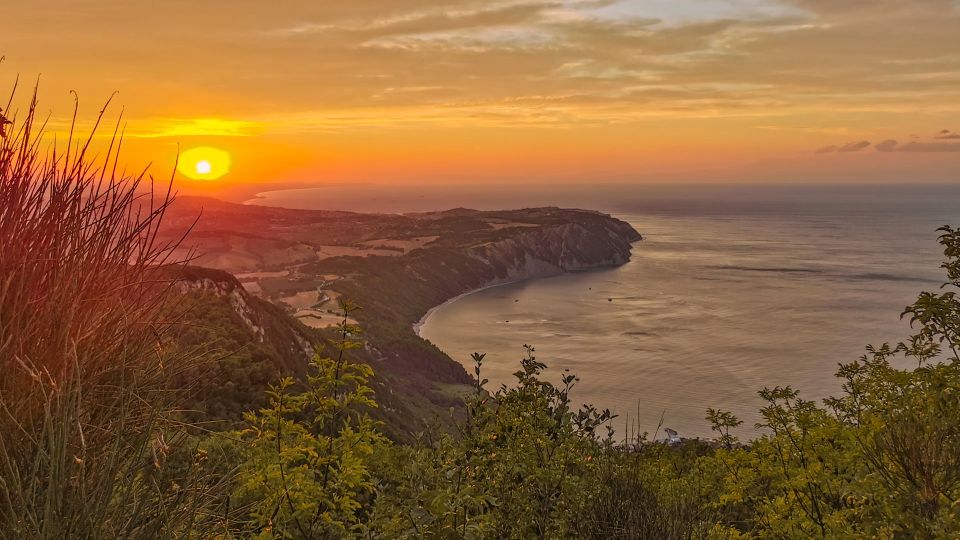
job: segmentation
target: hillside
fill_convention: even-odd
[[[365,333],[366,346],[362,355],[376,370],[375,386],[383,417],[399,438],[433,420],[438,412],[460,407],[462,392],[472,380],[461,365],[415,333],[413,327],[431,308],[468,291],[495,284],[622,264],[630,259],[631,244],[642,237],[628,224],[604,214],[589,211],[545,208],[490,212],[461,209],[426,214],[384,215],[292,210],[239,205],[208,199],[184,198],[171,209],[166,233],[172,237],[201,216],[181,254],[192,254],[192,264],[216,270],[188,269],[181,286],[204,312],[223,312],[227,307],[234,315],[217,318],[233,337],[230,341],[244,353],[211,379],[240,395],[267,382],[268,364],[281,372],[301,373],[312,347],[322,343],[338,320],[338,301],[345,298],[363,307],[355,316]]]

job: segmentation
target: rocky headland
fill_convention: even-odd
[[[294,210],[232,204],[212,199],[183,198],[169,212],[167,234],[173,237],[192,225],[193,229],[179,255],[190,255],[192,267],[180,276],[180,287],[187,295],[203,295],[206,304],[220,302],[218,309],[235,314],[225,324],[239,327],[229,335],[245,335],[249,345],[270,351],[258,360],[282,372],[302,373],[313,348],[332,338],[340,300],[347,299],[363,307],[353,316],[364,330],[364,359],[375,367],[381,414],[399,439],[461,404],[460,397],[472,380],[461,365],[415,333],[416,324],[433,308],[463,294],[494,285],[624,264],[630,259],[632,244],[642,238],[628,223],[599,212],[553,208],[539,208],[494,212],[463,209],[419,214],[396,215]],[[222,369],[213,385],[230,383]]]

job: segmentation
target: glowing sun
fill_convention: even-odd
[[[178,167],[179,172],[189,178],[197,180],[214,180],[222,177],[230,171],[231,163],[230,153],[220,149],[209,147],[196,147],[184,151],[179,158]]]

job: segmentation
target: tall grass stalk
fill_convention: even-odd
[[[179,365],[163,346],[170,323],[161,320],[172,289],[165,275],[178,242],[159,241],[158,233],[172,199],[169,181],[160,190],[145,170],[133,175],[117,172],[122,141],[119,119],[99,156],[90,149],[107,108],[102,109],[90,134],[80,138],[76,133],[76,110],[65,142],[45,135],[45,123],[37,119],[36,89],[23,112],[11,112],[16,86],[1,113],[11,121],[0,140],[0,460],[0,536],[12,538],[169,537],[184,535],[205,516],[207,486],[188,459],[175,467],[169,462],[180,441],[173,394],[168,383]]]

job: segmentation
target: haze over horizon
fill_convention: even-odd
[[[960,3],[954,0],[893,1],[763,0],[503,0],[366,0],[355,2],[164,2],[16,0],[7,9],[0,76],[9,83],[19,73],[22,93],[38,73],[43,107],[52,111],[50,130],[62,134],[72,111],[73,97],[60,89],[76,89],[84,122],[92,121],[103,102],[117,90],[111,121],[123,106],[128,162],[136,166],[151,162],[161,178],[171,169],[178,148],[210,147],[228,152],[232,163],[216,187],[248,183],[323,184],[349,182],[413,183],[556,182],[944,182],[955,180],[960,158]],[[180,177],[182,187],[201,184]]]

